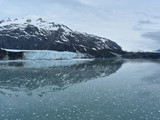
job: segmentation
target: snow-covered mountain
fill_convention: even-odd
[[[65,51],[81,53],[86,53],[96,57],[112,57],[117,55],[117,53],[121,53],[122,51],[121,47],[116,43],[108,39],[89,34],[77,32],[72,30],[66,26],[62,24],[56,24],[53,22],[44,21],[42,18],[36,19],[23,19],[25,18],[19,19],[9,19],[9,18],[0,21],[0,48],[10,49],[29,50],[48,50],[61,51]]]

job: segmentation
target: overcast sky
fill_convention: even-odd
[[[103,37],[108,38],[116,42],[125,50],[133,51],[142,50],[153,50],[160,49],[160,0],[0,0],[0,19],[9,18],[7,17],[14,18],[20,18],[25,17],[30,18],[34,17],[35,18],[42,17],[43,19],[53,21],[53,22],[65,24],[73,30],[82,32],[86,32],[90,34],[94,34]]]

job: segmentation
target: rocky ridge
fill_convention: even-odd
[[[65,51],[81,53],[86,53],[92,56],[97,57],[114,57],[118,54],[122,53],[123,52],[120,46],[116,43],[108,39],[89,34],[85,33],[77,32],[72,30],[66,26],[62,24],[57,24],[53,22],[44,21],[42,18],[36,19],[8,19],[10,18],[3,20],[0,21],[0,48],[10,49],[29,50],[46,50]]]

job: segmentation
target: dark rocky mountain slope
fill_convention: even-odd
[[[108,39],[89,34],[77,32],[72,30],[66,26],[62,24],[55,24],[54,22],[50,22],[44,21],[40,18],[36,20],[28,19],[17,19],[11,20],[13,19],[7,19],[0,21],[0,48],[10,49],[31,50],[48,50],[63,51],[67,51],[81,53],[86,53],[95,57],[113,57],[117,55],[118,54],[123,52],[120,46],[116,43]]]

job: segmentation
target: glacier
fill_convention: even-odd
[[[59,52],[61,51],[44,50],[25,50],[9,49],[3,49],[2,47],[2,50],[4,50],[8,52],[23,52],[23,60],[65,60],[78,59],[85,58],[86,54],[71,52],[65,51]]]

